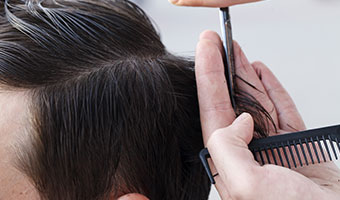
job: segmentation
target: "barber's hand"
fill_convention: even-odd
[[[172,3],[176,5],[183,6],[192,6],[211,7],[227,7],[233,5],[247,3],[259,1],[261,0],[168,0]]]
[[[249,114],[244,114],[235,119],[235,115],[231,105],[225,78],[222,57],[222,46],[221,41],[217,34],[209,31],[203,33],[197,46],[196,59],[196,75],[202,128],[205,144],[209,150],[213,163],[210,163],[213,173],[220,173],[215,178],[217,190],[223,200],[302,200],[340,199],[340,172],[333,162],[307,166],[292,170],[283,167],[267,164],[261,167],[255,160],[247,146],[253,137],[253,120]],[[277,134],[272,127],[271,135],[303,130],[305,126],[291,98],[270,70],[264,64],[257,62],[251,65],[236,42],[234,45],[236,73],[245,80],[255,86],[257,91],[239,80],[239,88],[253,95],[271,115],[279,130]]]

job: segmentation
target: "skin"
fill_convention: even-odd
[[[21,200],[38,199],[38,195],[33,186],[23,174],[16,169],[15,164],[15,153],[14,146],[19,145],[20,142],[24,140],[26,132],[25,127],[28,127],[28,109],[27,96],[25,92],[17,91],[12,91],[0,89],[0,112],[1,110],[0,119],[0,199],[12,200],[23,199]]]
[[[215,177],[217,190],[223,200],[274,200],[301,200],[340,199],[340,171],[332,162],[303,167],[292,170],[283,167],[267,164],[261,167],[255,160],[247,146],[253,137],[253,120],[249,114],[244,113],[235,120],[235,115],[232,108],[224,75],[221,40],[217,34],[209,30],[201,34],[196,53],[196,77],[200,107],[201,120],[204,140],[212,158],[211,167],[214,175],[217,171],[220,175]],[[279,131],[277,132],[272,131],[271,135],[300,130],[304,130],[305,126],[291,98],[273,74],[263,63],[257,62],[250,64],[239,46],[235,42],[236,73],[244,79],[256,86],[258,91],[240,84],[241,88],[251,93],[269,111]]]
[[[149,200],[149,199],[142,195],[137,193],[132,193],[124,195],[117,199],[120,200]]]
[[[242,4],[247,3],[261,1],[259,0],[169,0],[172,4],[180,6],[186,6],[205,7],[226,7],[238,4]]]
[[[0,88],[0,165],[0,200],[27,200],[40,199],[38,193],[27,177],[22,174],[15,166],[17,147],[25,143],[25,139],[29,133],[26,127],[30,127],[29,102],[29,94],[24,91],[18,91]],[[148,200],[145,196],[135,193],[122,195],[118,200]],[[112,199],[116,199],[113,196]]]

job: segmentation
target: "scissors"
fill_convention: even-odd
[[[233,78],[235,73],[234,70],[235,70],[234,51],[233,44],[232,29],[229,11],[229,7],[225,7],[227,8],[220,8],[220,14],[221,30],[223,45],[225,53],[224,64],[225,71],[225,75],[228,87],[229,94],[232,106],[235,111],[236,105],[236,104],[234,96],[234,89],[233,91],[234,85]]]
[[[224,60],[225,75],[229,93],[231,104],[234,110],[236,109],[236,104],[234,96],[234,84],[233,79],[235,72],[234,73],[235,67],[234,52],[233,45],[232,30],[230,16],[229,11],[229,7],[225,7],[227,8],[220,8],[220,13],[221,31],[224,50],[224,57],[223,62]],[[212,184],[216,184],[215,183],[214,177],[218,175],[219,174],[212,175],[212,173],[208,164],[207,159],[210,158],[210,155],[207,148],[204,148],[200,153],[199,155],[202,163],[205,169]]]

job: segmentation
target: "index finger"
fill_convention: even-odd
[[[209,7],[227,7],[233,5],[247,3],[261,1],[259,0],[168,0],[172,3],[176,5],[183,6],[192,6]]]
[[[235,118],[235,114],[230,101],[227,84],[224,73],[224,67],[220,47],[221,40],[217,34],[212,32],[206,32],[201,35],[200,41],[197,46],[195,64],[195,70],[200,112],[201,123],[204,141],[207,142],[210,136],[215,130],[226,127],[232,123]]]

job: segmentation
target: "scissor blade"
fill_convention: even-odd
[[[236,108],[236,105],[234,97],[234,93],[233,88],[234,88],[233,83],[233,78],[235,66],[234,58],[233,45],[232,31],[230,17],[229,10],[228,6],[227,8],[221,8],[220,11],[221,31],[222,35],[222,39],[225,52],[224,64],[225,70],[225,75],[228,86],[229,95],[230,97],[231,103],[234,109]]]

